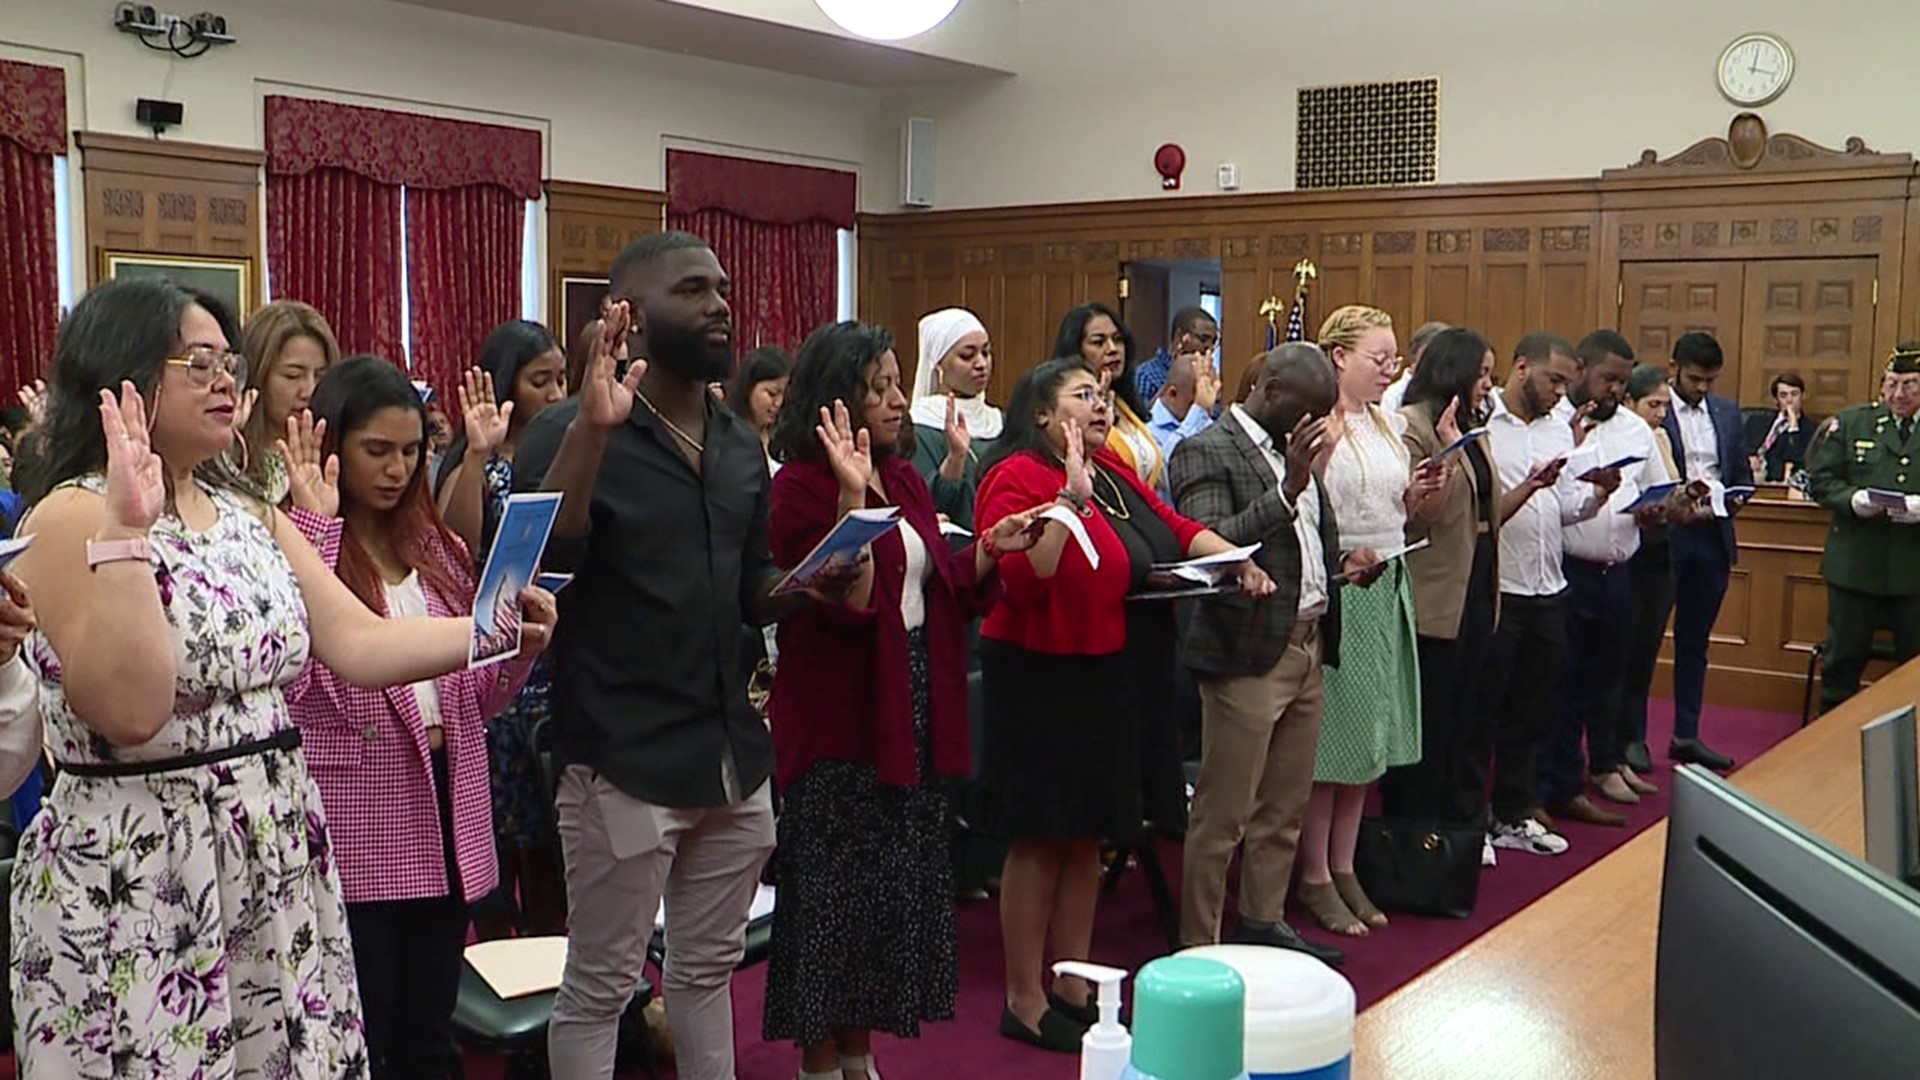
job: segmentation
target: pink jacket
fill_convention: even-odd
[[[318,786],[347,903],[433,898],[448,895],[445,857],[426,734],[414,691],[409,684],[374,691],[352,686],[315,659],[288,694],[293,718],[301,729],[306,764]],[[437,680],[452,794],[454,849],[462,896],[471,903],[493,890],[499,880],[492,823],[485,721],[509,704],[526,681],[532,661],[517,660],[475,670],[461,670]],[[337,567],[344,522],[294,509],[289,517],[319,550],[329,567]],[[428,610],[433,616],[463,616],[470,612],[471,597],[449,597],[423,581]],[[446,559],[462,564],[468,557],[463,548],[444,552]]]

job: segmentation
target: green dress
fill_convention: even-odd
[[[915,423],[912,464],[927,482],[931,490],[936,511],[947,516],[951,523],[971,531],[974,523],[974,499],[980,480],[980,463],[987,455],[995,440],[976,437],[971,440],[968,463],[960,480],[950,480],[940,475],[939,469],[947,456],[947,443],[944,428]]]

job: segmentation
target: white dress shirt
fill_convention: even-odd
[[[1562,569],[1563,527],[1592,518],[1601,508],[1595,487],[1575,478],[1575,469],[1564,468],[1553,488],[1535,493],[1500,527],[1499,584],[1503,594],[1534,597],[1555,596],[1568,587]],[[1487,425],[1490,451],[1504,489],[1511,491],[1521,487],[1536,468],[1558,458],[1572,458],[1575,448],[1572,428],[1567,420],[1549,413],[1526,423],[1507,407],[1501,390],[1493,393],[1493,409]]]
[[[1593,427],[1570,460],[1565,472],[1573,476],[1623,458],[1637,455],[1647,460],[1623,468],[1621,481],[1603,509],[1593,517],[1565,528],[1563,540],[1567,556],[1610,566],[1625,562],[1637,552],[1642,538],[1633,514],[1624,512],[1647,487],[1666,481],[1666,471],[1649,425],[1630,409],[1622,405],[1606,420]],[[1553,415],[1569,423],[1576,410],[1564,399]]]
[[[1402,374],[1384,390],[1379,404],[1381,409],[1390,414],[1396,413],[1403,407],[1405,394],[1411,379],[1411,371]]]
[[[1689,405],[1675,392],[1671,402],[1684,445],[1684,461],[1680,462],[1688,479],[1722,480],[1718,455],[1718,438],[1707,404],[1707,398],[1703,397],[1698,405]]]
[[[1328,609],[1329,596],[1324,551],[1320,535],[1320,510],[1318,486],[1311,475],[1299,500],[1290,506],[1294,513],[1293,524],[1300,551],[1301,573],[1298,614],[1301,620],[1317,619]],[[1236,403],[1228,409],[1262,453],[1272,471],[1283,500],[1287,467],[1284,456],[1277,451],[1271,435]]]

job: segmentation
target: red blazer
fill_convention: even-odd
[[[1101,562],[1096,571],[1070,538],[1053,577],[1039,578],[1024,552],[1009,555],[998,561],[1008,598],[986,615],[981,635],[1038,652],[1059,655],[1105,655],[1122,651],[1125,645],[1124,598],[1129,591],[1132,575],[1126,548],[1096,502],[1091,516],[1082,520]],[[976,500],[975,526],[984,533],[1005,517],[1053,501],[1066,482],[1064,468],[1037,453],[1017,453],[996,464],[982,480]],[[1104,447],[1093,457],[1149,501],[1172,531],[1183,552],[1206,526],[1177,514],[1139,480],[1132,467]]]
[[[919,782],[906,632],[900,606],[905,577],[905,547],[896,529],[873,544],[875,578],[869,607],[858,611],[841,604],[812,604],[782,621],[778,629],[779,656],[768,708],[776,751],[776,784],[788,788],[817,761],[842,760],[875,765],[881,783],[907,787]],[[907,458],[893,454],[879,462],[881,481],[903,515],[902,528],[914,528],[927,548],[931,570],[925,585],[925,631],[930,664],[932,767],[940,775],[963,776],[970,771],[967,622],[992,604],[998,593],[998,579],[977,580],[972,545],[955,554],[940,533],[929,488]],[[824,459],[787,462],[773,478],[768,538],[776,564],[795,566],[837,522],[839,483]],[[870,490],[868,505],[884,505]]]
[[[352,686],[315,659],[289,694],[290,710],[302,733],[305,760],[319,790],[347,903],[434,898],[448,895],[446,863],[426,733],[411,685],[372,690]],[[526,681],[532,661],[515,660],[479,669],[458,671],[437,680],[452,794],[454,850],[462,896],[471,903],[492,891],[499,881],[491,809],[485,721],[508,705]],[[315,545],[330,567],[337,566],[344,522],[293,509],[288,516]],[[422,580],[428,611],[436,617],[469,615],[472,596],[449,596]],[[468,566],[464,547],[440,553],[453,565]]]

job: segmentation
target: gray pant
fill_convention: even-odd
[[[736,803],[705,809],[679,809],[649,805],[618,790],[591,769],[573,765],[561,777],[556,797],[568,892],[570,937],[567,962],[549,1033],[551,1074],[570,1080],[609,1080],[613,1076],[619,1019],[640,976],[655,916],[664,894],[670,927],[663,985],[682,1080],[735,1080],[731,977],[743,954],[750,907],[775,836],[769,785]]]

